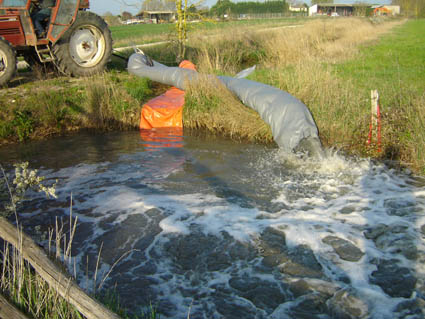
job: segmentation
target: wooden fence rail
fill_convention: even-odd
[[[0,236],[6,241],[12,244],[32,266],[41,277],[66,300],[74,306],[82,314],[88,319],[119,319],[119,316],[107,309],[101,304],[90,297],[70,278],[64,275],[48,257],[46,253],[28,236],[11,224],[4,218],[0,216]]]
[[[27,317],[23,314],[2,295],[0,293],[0,318],[3,319],[28,319],[28,317]]]

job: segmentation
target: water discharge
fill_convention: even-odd
[[[105,282],[106,287],[116,287],[123,303],[134,311],[151,303],[157,306],[164,318],[203,318],[424,318],[425,272],[425,180],[399,172],[367,160],[348,159],[334,153],[321,162],[287,155],[275,148],[203,137],[171,135],[167,132],[159,136],[133,133],[117,133],[98,136],[77,136],[0,149],[1,162],[28,160],[51,180],[58,179],[58,200],[47,200],[34,193],[26,203],[22,216],[28,229],[40,224],[44,227],[54,223],[56,216],[68,219],[71,194],[73,199],[73,216],[78,216],[79,223],[73,249],[80,286],[92,288],[97,256],[101,248],[101,266],[97,285],[118,259]]]

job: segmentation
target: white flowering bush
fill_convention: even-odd
[[[6,203],[0,207],[0,215],[6,216],[16,211],[17,204],[25,199],[25,195],[28,190],[32,190],[45,193],[46,196],[56,198],[56,183],[49,187],[43,184],[45,177],[38,176],[38,170],[34,169],[34,170],[28,168],[28,162],[15,164],[15,175],[11,184],[2,167],[3,177],[2,182],[0,182],[0,199]]]

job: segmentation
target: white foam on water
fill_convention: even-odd
[[[373,241],[363,236],[366,229],[381,224],[392,226],[396,225],[407,226],[407,234],[414,239],[414,243],[421,254],[425,252],[424,236],[420,234],[419,228],[425,224],[425,186],[413,186],[408,182],[413,178],[367,160],[349,160],[334,152],[321,162],[284,155],[277,151],[269,151],[247,165],[253,166],[252,176],[236,177],[246,183],[268,185],[278,194],[269,200],[272,204],[284,204],[280,210],[271,212],[259,207],[245,208],[211,192],[192,192],[185,194],[166,193],[161,182],[171,175],[184,170],[178,165],[162,174],[147,170],[143,164],[116,163],[82,164],[50,173],[61,180],[59,194],[64,198],[72,192],[76,198],[75,213],[80,220],[98,223],[114,213],[118,215],[110,225],[119,225],[132,215],[143,214],[152,207],[164,212],[164,217],[159,223],[160,231],[146,251],[153,251],[176,236],[188,236],[195,227],[206,236],[211,235],[221,238],[225,232],[236,241],[255,245],[262,232],[268,227],[284,230],[288,248],[308,244],[322,266],[326,275],[343,287],[350,286],[356,290],[358,298],[367,305],[370,319],[392,318],[394,309],[404,298],[391,298],[379,287],[369,282],[370,274],[378,268],[371,261],[375,258],[388,259],[397,258],[402,264],[416,270],[417,276],[425,276],[424,264],[406,258],[401,252],[392,251],[391,246],[379,250]],[[158,280],[157,288],[176,308],[181,317],[191,299],[182,295],[179,287],[191,288],[190,281],[183,275],[173,274],[172,261],[167,259],[163,251],[160,260],[156,260],[157,274],[151,276]],[[323,243],[323,238],[333,236],[349,241],[363,252],[364,256],[356,262],[342,260],[330,245]],[[202,289],[210,291],[215,284],[228,284],[230,273],[211,271],[209,284]],[[289,301],[275,309],[270,318],[286,318],[288,309],[296,301]],[[388,214],[394,202],[394,209],[414,209],[414,213],[402,214]],[[132,188],[125,184],[130,180],[139,181],[149,188]],[[97,227],[91,238],[95,238],[104,234],[106,230]],[[351,285],[342,284],[338,277],[342,274],[350,279]],[[389,241],[397,242],[397,234],[390,234]],[[239,270],[249,274],[254,274],[245,268]],[[77,212],[90,209],[91,214]],[[167,279],[160,279],[168,273]],[[236,271],[237,263],[231,270]],[[195,305],[193,309],[203,309]]]
[[[363,300],[367,301],[371,309],[372,318],[392,318],[393,308],[400,302],[400,298],[390,298],[380,288],[369,283],[369,275],[377,268],[368,261],[375,257],[390,259],[396,257],[404,264],[421,268],[419,273],[423,274],[424,265],[418,262],[410,261],[400,254],[379,250],[372,241],[365,238],[363,232],[365,228],[381,224],[390,225],[405,225],[410,231],[420,252],[424,253],[424,240],[418,234],[418,228],[423,224],[425,212],[424,201],[418,200],[425,188],[413,189],[406,182],[411,179],[381,165],[374,165],[369,160],[353,161],[347,160],[335,155],[328,158],[318,167],[316,163],[304,162],[298,162],[303,173],[306,177],[303,181],[315,186],[317,182],[321,185],[317,190],[314,199],[300,196],[290,203],[294,206],[300,208],[308,204],[315,207],[305,212],[286,212],[281,218],[273,219],[274,226],[283,225],[287,227],[285,231],[288,241],[294,245],[307,244],[314,250],[316,255],[326,259],[331,259],[334,254],[332,247],[322,244],[322,239],[329,234],[350,241],[366,254],[356,263],[339,260],[338,265],[350,279],[353,287],[358,291]],[[409,214],[405,216],[389,215],[384,202],[389,201],[408,201],[417,206],[417,214]],[[276,200],[288,203],[288,192],[292,191],[291,186],[298,181],[282,181],[282,195]],[[347,214],[340,214],[341,210],[348,205],[353,211]],[[321,226],[314,230],[312,226]],[[278,179],[275,183],[281,183]]]

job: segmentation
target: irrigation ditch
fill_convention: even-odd
[[[372,75],[376,82],[365,87],[355,79],[344,80],[344,75],[335,76],[334,66],[343,64],[339,57],[343,54],[354,59],[359,52],[358,45],[370,46],[378,38],[402,26],[406,21],[392,21],[380,24],[367,23],[367,27],[357,21],[350,26],[342,27],[345,21],[339,20],[340,24],[320,21],[316,24],[297,28],[296,35],[287,33],[291,26],[279,27],[267,42],[263,36],[248,36],[242,32],[236,36],[210,38],[213,44],[199,43],[190,48],[188,54],[198,65],[200,72],[220,74],[234,74],[243,67],[253,63],[260,64],[259,71],[252,79],[274,85],[302,99],[311,109],[320,129],[322,140],[327,147],[334,147],[354,156],[370,157],[402,167],[408,167],[418,174],[425,174],[424,124],[420,116],[425,96],[418,94],[415,85],[406,82],[395,85],[394,78],[378,87],[383,96],[382,131],[381,150],[374,144],[366,145],[370,119],[378,117],[370,112],[369,95],[373,85],[382,78],[376,73]],[[2,143],[24,143],[30,140],[71,133],[79,130],[104,131],[137,129],[141,104],[168,88],[145,79],[138,79],[128,75],[122,62],[114,60],[105,74],[91,78],[75,79],[53,76],[49,80],[37,72],[25,73],[13,83],[11,88],[2,90],[0,101],[0,139]],[[208,88],[207,83],[199,83],[188,91],[185,126],[189,129],[209,131],[241,140],[272,143],[270,133],[257,116],[246,108],[232,96],[216,88]],[[92,299],[56,267],[34,241],[19,231],[4,219],[0,219],[0,231],[4,240],[13,244],[30,263],[35,270],[87,318],[119,318]],[[141,46],[146,52],[159,60],[173,60],[166,52],[169,43],[158,43]],[[348,31],[353,31],[353,26],[368,35],[365,40],[352,44],[344,41]],[[0,311],[3,315],[17,313],[2,297]],[[292,36],[296,38],[305,37],[302,45],[293,46],[282,39]],[[229,117],[229,108],[223,106],[230,105],[237,118]],[[246,116],[242,126],[235,124],[242,116]],[[341,49],[343,45],[350,47],[349,52]],[[271,43],[283,42],[279,48]],[[37,76],[41,81],[32,81]],[[244,49],[244,54],[236,53]],[[313,33],[314,28],[321,32]]]

